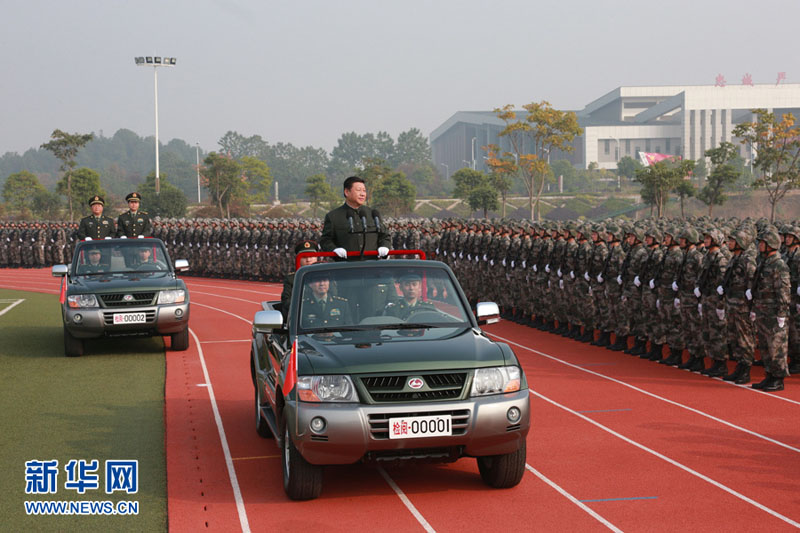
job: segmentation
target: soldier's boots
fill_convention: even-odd
[[[723,381],[733,382],[737,384],[744,384],[750,382],[750,366],[744,363],[739,362],[733,371],[723,377]]]
[[[800,374],[800,357],[798,357],[791,361],[788,368],[789,373],[792,375]]]
[[[651,350],[648,353],[648,359],[651,361],[661,361],[663,354],[663,344],[657,344],[653,343],[651,346]]]
[[[585,330],[582,336],[577,339],[578,341],[586,343],[594,343],[594,329],[592,328],[585,328]]]
[[[751,387],[758,390],[771,391],[779,391],[784,390],[784,385],[782,377],[774,377],[770,374],[766,372],[764,380],[758,383],[754,383]]]
[[[690,355],[690,358],[683,364],[677,367],[680,369],[688,370],[694,372],[699,372],[705,369],[704,359],[701,355],[700,357]]]
[[[612,351],[623,351],[627,349],[627,337],[621,336],[618,335],[614,344],[610,345],[606,348]]]
[[[762,367],[764,366],[763,360],[759,359],[760,360],[756,360],[753,362],[753,366]]]
[[[611,345],[610,336],[611,338],[611,332],[605,331],[601,331],[599,338],[595,341],[592,341],[590,344],[601,347],[607,347]]]
[[[646,351],[646,340],[641,340],[637,338],[635,341],[634,346],[629,349],[624,351],[624,353],[635,356],[643,355]]]
[[[676,366],[682,364],[682,354],[683,350],[678,348],[670,348],[670,355],[668,358],[662,359],[658,363],[672,366]]]
[[[715,360],[712,366],[700,373],[709,377],[716,377],[725,376],[727,373],[727,368],[725,360]]]

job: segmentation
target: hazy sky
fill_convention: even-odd
[[[159,130],[162,143],[177,137],[208,150],[216,149],[218,139],[228,130],[300,146],[313,145],[330,151],[342,133],[387,131],[394,136],[414,126],[427,135],[458,110],[489,110],[509,103],[519,105],[545,99],[561,109],[577,109],[620,85],[713,84],[717,73],[724,74],[729,84],[739,84],[745,72],[752,74],[754,83],[775,83],[778,71],[785,71],[787,83],[800,80],[795,27],[800,14],[800,1],[643,1],[561,0],[541,1],[411,0],[383,1],[107,0],[8,0],[3,2],[0,65],[0,154],[40,146],[56,128],[70,132],[111,134],[125,127],[145,137],[154,133],[152,68],[135,66],[135,55],[177,56],[177,67],[159,69]]]

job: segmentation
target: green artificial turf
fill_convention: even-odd
[[[164,346],[161,338],[122,338],[87,341],[84,357],[65,358],[58,296],[5,290],[0,290],[0,313],[9,306],[6,300],[25,299],[22,303],[0,316],[0,469],[0,530],[12,531],[165,531],[167,527],[166,478],[164,443],[164,394],[165,372]],[[135,501],[140,504],[137,516],[27,516],[23,501]],[[138,494],[116,492],[106,495],[104,488],[104,468],[105,460],[138,459]],[[59,460],[56,495],[26,494],[26,460]],[[64,467],[72,459],[98,460],[100,488],[81,495],[64,487],[67,477]]]

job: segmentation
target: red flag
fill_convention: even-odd
[[[66,285],[65,281],[65,277],[62,277],[61,284],[60,302],[62,305],[65,301]]]
[[[288,397],[291,392],[295,387],[297,380],[297,360],[298,356],[297,349],[297,338],[295,338],[292,347],[286,371],[286,375],[284,383],[283,392],[284,396]]]

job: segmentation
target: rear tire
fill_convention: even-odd
[[[270,438],[274,436],[269,426],[261,415],[260,408],[261,401],[258,387],[257,385],[254,391],[255,401],[254,403],[256,423],[256,430],[258,435],[263,438]]]
[[[65,355],[68,357],[77,357],[83,355],[84,351],[84,343],[83,339],[75,338],[65,326],[63,330],[64,334],[64,345]]]
[[[283,422],[283,432],[282,455],[284,490],[289,498],[293,500],[310,500],[318,497],[321,492],[322,484],[322,467],[308,463],[302,456],[293,444],[285,416]]]
[[[187,328],[177,333],[171,334],[171,349],[174,351],[184,351],[188,349],[189,345],[189,337],[188,326]]]
[[[495,488],[509,488],[517,485],[520,481],[525,471],[526,457],[526,442],[523,440],[520,447],[517,451],[507,454],[491,456],[478,457],[477,462],[482,480],[488,485]]]

